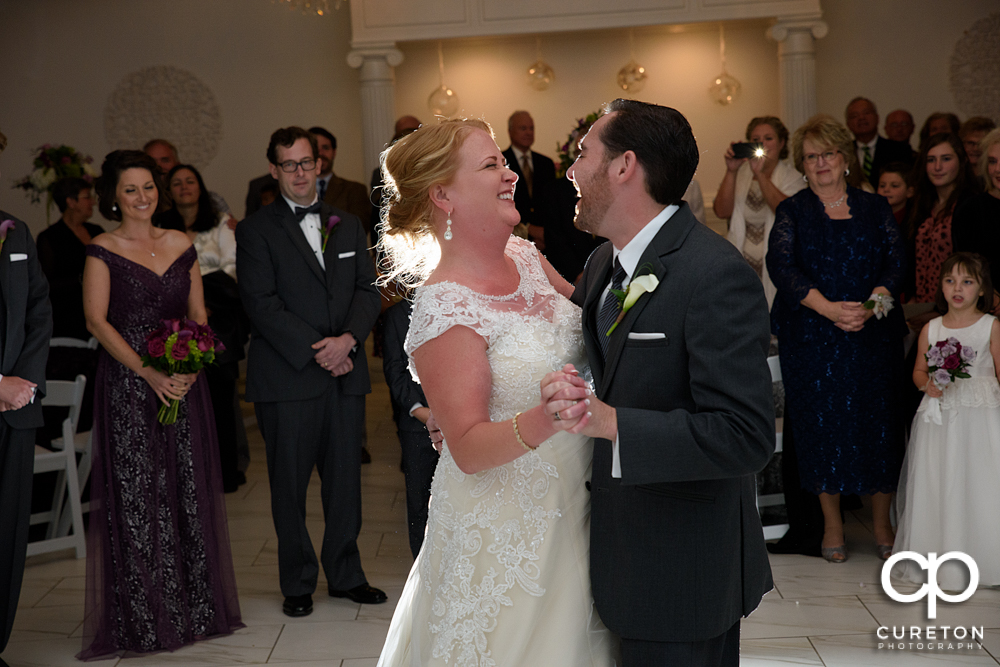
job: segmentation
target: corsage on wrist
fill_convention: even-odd
[[[865,309],[873,311],[873,315],[878,319],[880,319],[888,314],[894,307],[894,300],[891,295],[879,293],[872,293],[868,300],[862,304]]]

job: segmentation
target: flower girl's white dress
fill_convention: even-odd
[[[589,576],[589,493],[584,483],[590,478],[592,440],[560,432],[532,451],[502,466],[472,475],[463,474],[445,446],[433,479],[426,536],[393,617],[378,666],[604,667],[614,664],[615,642],[594,609]],[[516,293],[500,297],[480,295],[461,285],[444,282],[423,287],[417,291],[406,348],[410,352],[454,326],[466,326],[484,338],[493,378],[489,407],[491,421],[503,421],[540,403],[541,377],[569,363],[584,368],[580,309],[554,291],[546,277],[534,246],[512,236],[505,253],[515,261],[522,281]]]
[[[946,328],[939,317],[929,322],[928,344],[953,337],[976,351],[976,358],[968,371],[972,377],[958,380],[946,387],[940,401],[942,424],[936,424],[930,417],[930,397],[925,394],[914,419],[896,504],[902,504],[894,552],[913,551],[923,555],[959,551],[969,554],[978,564],[981,585],[1000,585],[1000,530],[996,527],[1000,507],[1000,391],[990,350],[990,335],[995,316],[986,314],[973,325],[958,329]],[[969,576],[965,566],[950,560],[938,570],[938,584],[944,590],[965,590]],[[911,561],[903,561],[894,568],[893,575],[919,583],[927,582],[927,573]]]

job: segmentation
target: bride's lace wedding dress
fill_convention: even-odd
[[[584,483],[590,478],[592,440],[560,431],[533,451],[499,467],[468,476],[460,470],[445,445],[432,484],[426,537],[395,611],[379,664],[415,666],[438,665],[486,667],[606,667],[614,664],[615,641],[594,610],[589,577],[589,493]],[[491,421],[505,421],[539,403],[541,377],[569,363],[585,367],[579,308],[557,293],[546,278],[534,246],[513,236],[505,252],[514,260],[522,280],[515,294],[498,297],[482,295],[458,284],[445,282],[422,287],[417,293],[406,348],[409,353],[456,325],[470,328],[484,338],[493,379],[489,407]]]

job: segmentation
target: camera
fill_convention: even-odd
[[[764,157],[765,153],[763,144],[758,142],[754,143],[748,142],[741,142],[732,144],[734,155],[737,159],[748,158],[753,158]]]

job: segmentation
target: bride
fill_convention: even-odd
[[[382,241],[393,265],[387,278],[421,283],[415,299],[406,349],[446,441],[432,484],[426,539],[401,594],[378,665],[532,666],[613,666],[614,642],[594,609],[589,578],[589,480],[593,441],[555,429],[540,405],[541,378],[569,363],[585,366],[579,309],[567,299],[573,289],[529,243],[510,235],[520,220],[512,199],[517,176],[507,167],[488,124],[477,120],[448,120],[407,135],[383,154],[386,201]]]

